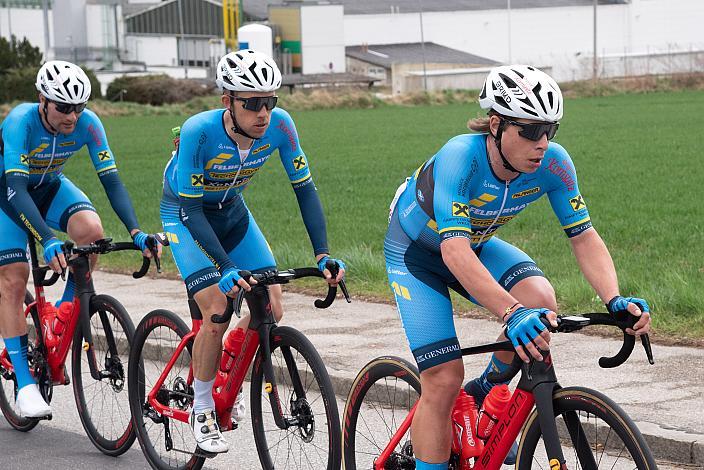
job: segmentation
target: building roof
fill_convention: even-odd
[[[268,5],[291,5],[289,6],[312,4],[343,4],[345,15],[378,14],[403,13],[418,13],[422,4],[423,12],[434,12],[499,9],[503,10],[507,8],[507,0],[335,0],[329,1],[307,0],[241,0],[245,14],[251,18],[261,20],[268,18]],[[559,7],[570,6],[588,6],[593,4],[593,0],[511,0],[511,9]],[[598,4],[609,4],[628,3],[632,0],[598,0]]]
[[[375,65],[390,68],[393,63],[422,63],[424,54],[426,62],[431,63],[459,64],[485,66],[499,65],[497,61],[443,46],[430,42],[426,42],[423,48],[421,43],[411,43],[380,45],[348,46],[345,52],[347,56]]]

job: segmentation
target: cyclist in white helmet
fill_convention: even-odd
[[[140,230],[130,198],[118,175],[116,164],[100,119],[86,107],[91,93],[91,83],[81,68],[66,61],[50,61],[43,64],[37,75],[36,86],[39,93],[39,103],[23,103],[12,109],[2,124],[0,132],[0,210],[0,331],[14,368],[17,391],[16,404],[20,415],[27,417],[45,417],[51,414],[51,408],[43,399],[27,366],[27,334],[23,303],[29,271],[26,249],[28,236],[33,236],[43,247],[45,261],[57,273],[67,268],[62,243],[56,236],[54,230],[65,231],[76,244],[87,244],[104,237],[101,221],[88,197],[63,174],[64,165],[81,147],[86,146],[96,171],[113,208],[139,247],[150,257],[151,253],[147,248],[147,235]],[[67,285],[60,303],[72,301],[74,290],[72,276],[69,272]],[[56,308],[49,304],[41,317],[52,320]]]
[[[211,315],[223,313],[226,305],[225,295],[233,296],[239,289],[250,289],[248,283],[238,275],[238,270],[260,272],[275,268],[276,262],[267,242],[242,198],[242,192],[276,150],[296,195],[302,218],[311,242],[316,262],[332,285],[344,277],[344,262],[335,260],[340,268],[337,278],[332,278],[324,263],[330,259],[323,211],[305,154],[301,148],[294,122],[287,112],[277,106],[276,90],[281,86],[282,77],[274,60],[265,54],[251,50],[242,50],[222,56],[217,67],[216,83],[222,91],[222,108],[200,113],[189,118],[182,126],[178,147],[166,167],[161,212],[162,223],[170,238],[179,241],[171,245],[173,255],[190,297],[198,304],[201,315],[193,319],[195,327],[200,327],[193,347],[194,399],[191,422],[198,446],[206,453],[224,453],[230,448],[218,427],[212,391],[221,353],[223,335],[228,326],[211,323]],[[271,305],[277,321],[283,313],[280,286],[270,287]],[[244,418],[244,398],[241,390],[232,413],[237,421]],[[237,328],[247,328],[249,318],[245,317],[238,323]]]
[[[506,325],[500,339],[510,338],[521,360],[542,359],[539,349],[548,349],[550,336],[540,317],[545,316],[553,324],[557,307],[554,289],[533,260],[525,252],[495,236],[498,230],[545,193],[569,241],[582,273],[612,313],[626,310],[640,318],[629,333],[639,335],[649,332],[650,314],[646,300],[621,296],[612,257],[591,222],[587,206],[579,190],[574,166],[568,152],[553,140],[563,114],[563,97],[557,84],[548,75],[529,65],[498,66],[490,71],[480,95],[480,106],[488,111],[488,117],[470,120],[468,126],[477,133],[460,135],[451,139],[400,187],[392,204],[390,221],[384,246],[389,283],[396,286],[395,297],[405,332],[420,372],[422,392],[411,430],[417,470],[447,469],[451,442],[450,414],[465,372],[453,320],[449,289],[488,309]],[[512,352],[496,353],[482,375],[466,384],[465,389],[480,404],[494,385],[487,378],[488,373],[506,371],[514,356]],[[515,448],[504,463],[515,463]]]

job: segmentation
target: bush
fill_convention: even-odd
[[[195,97],[211,95],[215,85],[206,85],[195,80],[181,79],[175,79],[163,74],[158,75],[136,76],[123,76],[114,80],[108,87],[106,98],[112,101],[128,101],[159,106],[164,104],[185,102]]]
[[[96,99],[102,99],[103,97],[100,84],[95,74],[92,70],[82,66],[81,67],[88,77],[91,85],[91,100]]]
[[[22,101],[37,102],[38,93],[35,87],[37,69],[33,67],[32,68],[12,69],[7,71],[0,76],[0,102]]]

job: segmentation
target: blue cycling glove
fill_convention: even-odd
[[[613,315],[618,312],[627,311],[628,303],[632,303],[638,306],[642,312],[650,312],[649,306],[646,300],[638,298],[632,297],[623,297],[619,295],[612,298],[606,305],[608,312]]]
[[[49,264],[54,257],[58,257],[58,255],[63,253],[64,242],[56,238],[51,238],[43,245],[44,253],[44,259],[45,263]]]
[[[148,234],[141,231],[138,231],[132,236],[134,244],[143,252],[149,248],[147,244],[149,238]]]
[[[322,273],[326,268],[326,264],[328,260],[330,260],[334,261],[341,270],[346,270],[346,266],[344,262],[342,260],[331,258],[332,257],[326,255],[318,261],[318,268]]]
[[[549,310],[544,308],[536,309],[520,307],[507,319],[505,334],[511,341],[514,347],[526,345],[539,336],[542,331],[547,327],[540,321],[540,317],[547,314]]]
[[[228,268],[222,275],[218,285],[219,288],[223,294],[226,294],[232,290],[237,284],[241,277],[234,268]]]

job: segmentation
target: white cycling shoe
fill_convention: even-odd
[[[45,401],[41,394],[37,385],[35,384],[25,385],[22,389],[19,390],[16,399],[16,403],[20,416],[27,418],[46,418],[52,416],[52,408]]]
[[[190,418],[190,424],[193,430],[195,439],[199,448],[205,452],[211,454],[226,453],[229,449],[229,444],[224,438],[218,424],[214,410],[206,410],[200,413],[192,412]]]
[[[242,389],[240,389],[234,404],[232,411],[232,416],[235,421],[239,423],[245,419],[246,415],[246,410],[245,397]]]

